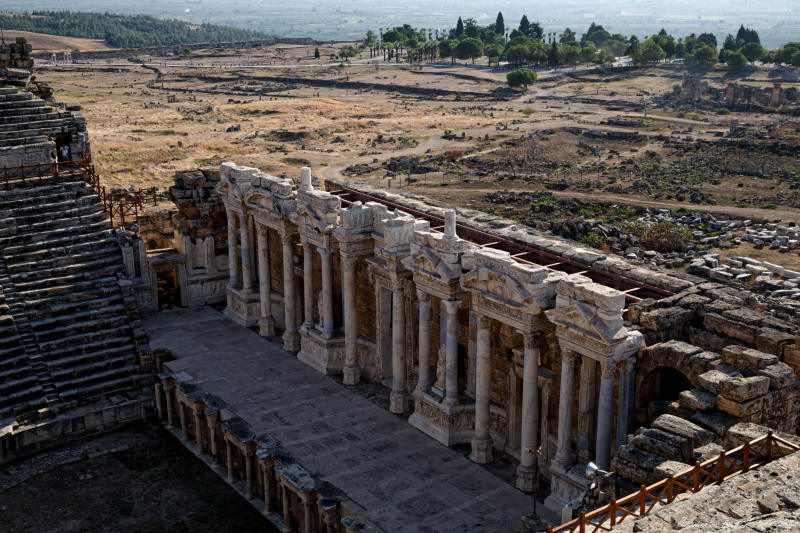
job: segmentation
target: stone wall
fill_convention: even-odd
[[[18,37],[15,42],[8,43],[0,45],[0,81],[4,84],[19,85],[23,86],[27,85],[33,71],[34,60],[31,56],[32,46],[22,37]]]

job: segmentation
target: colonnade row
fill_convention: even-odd
[[[330,339],[335,335],[333,266],[333,251],[329,248],[317,246],[305,240],[296,232],[279,230],[281,248],[283,285],[282,290],[284,310],[283,345],[287,351],[298,351],[300,344],[298,331],[317,329],[323,338]],[[258,298],[257,305],[259,312],[258,324],[261,335],[270,336],[275,335],[275,321],[271,301],[272,297],[270,255],[268,235],[270,227],[248,215],[228,210],[229,272],[229,289],[241,291],[243,301],[248,302],[257,294]],[[315,296],[313,284],[313,253],[319,254],[322,282],[320,324],[315,323]],[[302,305],[298,313],[296,280],[293,257],[295,246],[299,239],[303,248]],[[353,272],[348,276],[348,268],[354,266],[353,262],[343,261],[345,284],[354,285]],[[253,232],[256,238],[256,247],[251,246]],[[238,254],[229,252],[238,249]]]
[[[444,234],[398,211],[388,212],[384,206],[358,203],[342,209],[336,197],[310,186],[310,172],[305,172],[299,193],[289,181],[261,175],[251,169],[231,167],[226,181],[230,278],[228,308],[238,305],[247,316],[257,315],[261,335],[275,334],[269,257],[277,258],[277,251],[269,249],[268,231],[275,231],[280,236],[282,269],[283,346],[287,351],[303,353],[313,339],[312,350],[330,359],[339,340],[343,348],[336,372],[341,372],[347,385],[359,383],[362,373],[359,358],[359,297],[365,297],[355,273],[360,262],[367,265],[375,291],[375,357],[383,366],[379,378],[391,376],[390,412],[406,413],[413,393],[415,409],[409,422],[444,443],[471,442],[471,459],[479,464],[491,461],[493,448],[491,387],[492,321],[514,328],[524,341],[517,483],[522,490],[532,490],[539,456],[550,460],[548,446],[549,422],[539,399],[540,350],[544,328],[554,328],[560,352],[560,373],[556,451],[549,468],[566,472],[573,464],[594,459],[600,468],[608,469],[613,443],[623,443],[630,428],[633,399],[633,359],[641,344],[640,334],[625,330],[622,319],[625,294],[596,284],[587,278],[516,263],[507,252],[484,250],[457,237],[455,212],[446,212]],[[475,320],[475,404],[466,405],[459,397],[459,350],[458,309],[466,301]],[[442,303],[439,325],[443,333],[444,379],[434,387],[431,372],[431,301],[434,296]],[[336,338],[333,258],[338,251],[341,266],[343,337]],[[319,323],[314,323],[314,253],[319,254],[321,277]],[[415,390],[409,391],[409,372],[413,372],[413,347],[418,355],[418,378]],[[409,324],[407,300],[416,294],[418,324]],[[581,371],[578,392],[577,420],[573,420],[576,363],[579,359]],[[295,273],[294,252],[298,240],[303,247],[302,271]],[[245,187],[258,183],[260,192],[232,192],[239,178]],[[618,364],[620,379],[616,403],[614,377]],[[296,276],[302,276],[302,294],[296,289]],[[407,339],[417,337],[418,347],[407,346]],[[595,389],[598,365],[600,369],[599,391]],[[519,287],[518,292],[509,295],[507,287]],[[616,428],[612,431],[616,404]],[[333,367],[316,368],[328,372]]]
[[[256,438],[249,431],[243,421],[225,410],[209,403],[209,397],[197,398],[184,392],[172,376],[167,376],[155,385],[156,408],[159,417],[171,431],[180,431],[180,440],[208,463],[236,489],[255,505],[256,498],[263,502],[263,513],[269,518],[278,519],[287,531],[303,533],[349,533],[353,530],[347,524],[363,522],[359,517],[351,515],[341,507],[341,501],[334,496],[321,493],[311,475],[296,463],[286,463],[274,455],[274,443],[267,437]]]

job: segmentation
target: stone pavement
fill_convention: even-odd
[[[259,335],[234,323],[209,307],[170,310],[146,317],[144,322],[152,348],[168,348],[178,359],[167,364],[171,371],[189,373],[203,390],[224,400],[228,408],[250,424],[254,432],[271,435],[319,480],[333,484],[364,509],[358,513],[388,532],[481,532],[505,532],[520,531],[520,517],[530,512],[532,499],[456,452],[437,443],[400,419],[309,367]]]

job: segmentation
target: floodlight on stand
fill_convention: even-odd
[[[599,467],[593,462],[589,462],[586,466],[585,473],[587,478],[591,478],[595,476],[594,475],[599,469]]]

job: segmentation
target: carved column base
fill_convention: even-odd
[[[258,293],[246,293],[239,289],[234,289],[229,287],[227,290],[227,304],[223,314],[241,326],[250,327],[257,325],[260,317],[260,299]]]
[[[475,438],[473,438],[471,443],[472,449],[471,453],[469,457],[471,461],[480,464],[484,464],[491,463],[493,460],[492,451],[493,443],[491,439],[480,440]]]
[[[516,486],[520,491],[529,492],[533,491],[535,478],[535,472],[533,466],[528,466],[518,465],[516,472]]]
[[[415,407],[414,412],[409,418],[408,423],[445,446],[470,443],[474,435],[474,404],[461,403],[454,406],[449,405],[438,397],[428,392],[416,390],[414,394]]]
[[[408,411],[409,397],[408,393],[405,391],[391,391],[390,398],[390,402],[389,411],[395,414],[403,414]]]
[[[343,372],[344,349],[344,338],[326,338],[324,334],[313,328],[308,328],[304,325],[300,331],[300,350],[297,355],[298,359],[310,366],[319,372],[326,375],[338,374]]]
[[[298,332],[284,332],[282,337],[283,341],[283,349],[288,352],[295,353],[300,349],[300,340]]]
[[[343,370],[343,381],[345,385],[357,385],[360,381],[361,373],[361,369],[357,366],[349,367],[345,366]]]
[[[268,318],[260,317],[258,322],[259,328],[259,335],[265,337],[275,336],[275,326],[274,319],[271,317]]]
[[[562,509],[571,501],[584,495],[588,486],[588,482],[585,477],[585,465],[580,464],[574,465],[569,469],[564,469],[555,462],[551,467],[551,492],[544,502],[546,507],[561,516]]]

